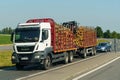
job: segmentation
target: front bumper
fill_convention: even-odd
[[[25,53],[21,54],[18,54],[14,52],[12,56],[12,60],[11,60],[13,64],[14,64],[18,63],[22,65],[35,64],[42,64],[43,60],[44,59],[42,54],[40,52],[28,54],[23,54]]]
[[[99,52],[105,52],[107,50],[105,49],[100,49],[102,48],[96,50]]]

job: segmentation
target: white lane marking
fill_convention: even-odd
[[[94,72],[106,66],[119,59],[120,59],[120,57],[118,57],[108,62],[103,65],[96,68],[90,71],[79,76],[71,80],[78,80]]]
[[[20,80],[32,77],[42,74],[52,71],[60,69],[64,67],[68,66],[82,62],[96,57],[101,55],[103,54],[98,54],[98,55],[88,58],[78,61],[71,63],[58,67],[54,68],[44,71],[33,74],[23,77],[17,79],[15,80]]]

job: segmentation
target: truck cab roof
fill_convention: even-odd
[[[19,26],[24,26],[35,25],[39,25],[41,23],[20,23]]]
[[[44,28],[51,28],[50,25],[50,23],[48,22],[44,22],[38,23],[39,22],[35,23],[24,23],[18,24],[18,27],[16,28],[23,28],[36,27],[40,27],[41,26],[41,27],[44,26]],[[39,25],[40,25],[40,26],[39,26]]]

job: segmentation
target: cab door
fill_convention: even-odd
[[[51,42],[50,37],[50,30],[48,29],[42,29],[42,34],[41,38],[40,45],[41,50],[45,50],[45,48],[50,47]]]

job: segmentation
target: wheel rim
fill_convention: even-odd
[[[68,63],[68,57],[67,55],[65,61],[66,59],[66,63]]]
[[[68,61],[72,62],[73,60],[73,55],[74,54],[70,53],[70,60]]]
[[[46,67],[49,68],[51,63],[51,61],[49,55],[46,59]]]
[[[66,54],[65,57],[64,63],[67,64],[69,60],[69,58],[68,53],[64,53]]]
[[[84,58],[86,58],[86,53],[84,53]]]

